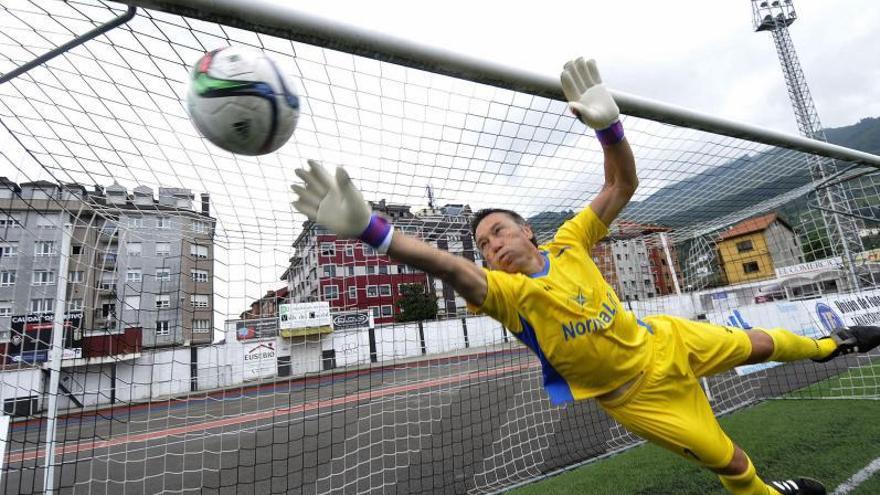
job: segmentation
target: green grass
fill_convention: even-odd
[[[763,479],[785,479],[797,476],[809,476],[822,480],[831,491],[880,455],[880,401],[864,400],[786,400],[766,402],[720,419],[725,431],[750,455]],[[715,475],[653,445],[647,445],[631,449],[621,454],[510,492],[517,495],[607,494],[611,495],[710,494],[725,494]],[[876,475],[849,494],[864,495],[880,493],[880,475]],[[843,375],[829,381],[848,379]]]

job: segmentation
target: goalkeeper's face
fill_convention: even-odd
[[[531,228],[527,225],[517,223],[511,216],[502,212],[498,212],[488,215],[480,221],[475,230],[475,239],[476,245],[491,269],[499,270],[511,273],[526,273],[534,257],[541,255],[532,241],[533,235]]]

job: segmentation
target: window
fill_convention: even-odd
[[[383,296],[389,296],[392,294],[391,285],[389,284],[384,284],[379,286],[379,294]]]
[[[190,296],[191,302],[193,308],[207,308],[209,301],[209,295],[203,295],[195,294]]]
[[[16,278],[16,271],[2,271],[0,274],[0,286],[11,286],[15,284]]]
[[[170,307],[170,294],[158,294],[155,301],[155,305],[157,309],[166,308]]]
[[[191,244],[191,256],[200,259],[204,259],[208,257],[208,246],[195,244]]]
[[[156,256],[166,256],[170,255],[170,243],[164,242],[157,242],[155,246]]]
[[[21,222],[16,218],[10,215],[4,215],[0,217],[0,228],[16,228],[21,226]]]
[[[346,245],[345,248],[344,255],[349,258],[353,258],[354,256],[354,246],[352,245]]]
[[[34,254],[36,256],[52,256],[56,254],[54,241],[38,241],[34,243],[35,247]]]
[[[376,266],[372,265],[367,265],[366,268],[366,272],[368,275],[372,275],[376,273]]]
[[[166,282],[171,280],[171,270],[168,268],[157,268],[155,276],[157,281],[162,282]]]
[[[380,308],[377,306],[371,306],[370,308],[372,315],[374,318],[378,318],[380,315]]]
[[[320,245],[320,256],[335,256],[335,243],[329,242],[322,242]]]
[[[84,271],[72,271],[68,273],[68,283],[82,283],[84,276]]]
[[[126,247],[127,254],[130,256],[141,256],[142,252],[142,243],[128,243]]]
[[[364,257],[365,256],[369,256],[374,255],[377,253],[376,252],[371,246],[367,244],[363,244],[362,247]]]
[[[41,298],[37,299],[32,299],[30,307],[32,313],[46,313],[54,311],[54,300],[50,298]]]
[[[32,281],[33,285],[52,285],[56,283],[55,276],[55,272],[47,270],[34,270],[33,273],[33,277]]]
[[[740,253],[751,251],[754,249],[752,240],[745,240],[736,243],[737,252]]]
[[[210,320],[206,319],[194,319],[193,322],[193,333],[210,333],[211,329],[211,324]]]
[[[126,273],[126,282],[133,283],[140,283],[142,280],[142,269],[129,269]]]
[[[381,306],[381,314],[383,317],[392,316],[393,314],[393,310],[392,305],[385,305]]]
[[[162,321],[157,321],[156,328],[156,336],[165,336],[170,335],[170,330],[169,321],[165,320],[160,320]]]
[[[203,283],[208,282],[208,276],[209,272],[206,270],[199,270],[193,269],[195,270],[191,270],[191,277],[193,282],[199,283]]]
[[[166,229],[170,228],[171,224],[170,220],[168,217],[160,216],[156,218],[156,225],[157,229]]]
[[[323,268],[323,276],[326,277],[335,277],[336,275],[336,266],[334,265],[324,265]]]
[[[646,279],[645,281],[644,279],[644,286],[647,288],[652,286],[650,285],[652,285],[650,280]]]
[[[378,268],[378,273],[381,274],[388,274],[388,266],[386,265],[379,265]]]
[[[0,301],[0,317],[8,317],[12,315],[12,301]]]
[[[125,296],[125,304],[124,309],[129,311],[136,310],[140,309],[140,295],[136,295],[132,296]]]
[[[191,224],[192,232],[198,234],[208,233],[209,226],[207,222],[197,220],[193,220]],[[196,320],[199,321],[201,320]]]
[[[345,269],[346,275],[349,276],[354,276],[355,274],[355,267],[353,266],[346,266]]]
[[[743,272],[747,274],[752,273],[759,272],[760,268],[758,262],[754,261],[745,263],[742,264],[743,270]]]
[[[75,298],[68,301],[67,311],[83,311],[83,298]]]
[[[18,242],[5,242],[0,244],[0,258],[6,258],[16,256],[18,251]]]
[[[357,288],[354,286],[352,286],[348,288],[348,296],[350,300],[355,301],[357,300]]]
[[[143,227],[143,218],[141,217],[128,217],[128,227],[131,228],[139,228]]]
[[[377,297],[378,295],[378,286],[374,285],[369,285],[368,284],[366,293],[367,297]]]
[[[58,220],[57,218],[48,217],[44,215],[38,215],[37,220],[37,228],[56,228]]]
[[[325,285],[323,288],[324,300],[334,300],[338,299],[338,285]]]
[[[409,270],[407,265],[398,265],[398,273],[401,274],[409,273]]]
[[[80,255],[82,252],[82,245],[78,244],[73,244],[71,247],[71,254],[74,255]]]

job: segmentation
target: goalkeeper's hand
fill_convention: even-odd
[[[369,205],[355,186],[346,171],[341,167],[337,167],[335,177],[331,177],[318,161],[308,160],[310,171],[303,168],[295,170],[296,175],[303,180],[304,186],[294,184],[290,187],[298,195],[298,199],[292,203],[296,209],[304,214],[312,221],[322,225],[342,237],[359,238],[383,253],[387,251],[394,228],[383,218],[373,214]]]
[[[563,92],[568,101],[569,108],[582,122],[595,130],[600,131],[609,128],[619,120],[619,109],[613,98],[603,84],[595,60],[591,59],[587,61],[580,57],[565,64],[561,77]]]

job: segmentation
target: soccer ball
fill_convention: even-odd
[[[299,100],[290,81],[283,75],[275,62],[260,50],[246,47],[231,46],[208,52],[203,55],[192,70],[187,98],[189,114],[196,127],[206,138],[219,147],[233,153],[248,155],[261,155],[275,151],[288,141],[295,128],[299,113]]]

